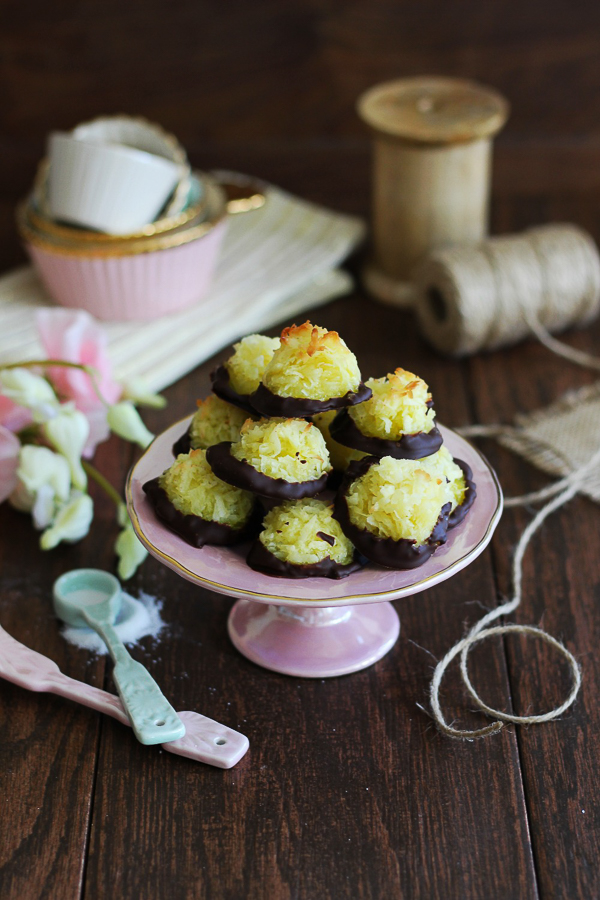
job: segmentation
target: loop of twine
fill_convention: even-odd
[[[581,670],[575,658],[563,644],[539,628],[514,624],[489,628],[491,622],[514,611],[522,601],[522,563],[525,552],[533,535],[548,516],[575,496],[581,483],[591,468],[600,462],[600,447],[585,466],[567,477],[568,487],[546,504],[535,516],[524,531],[517,545],[513,561],[513,598],[489,613],[473,626],[464,638],[455,644],[435,667],[430,689],[430,703],[434,719],[439,730],[448,736],[456,739],[471,740],[499,732],[503,727],[503,720],[519,724],[533,724],[549,721],[561,715],[574,702],[581,685]],[[483,702],[472,685],[467,668],[468,653],[474,644],[495,634],[509,633],[535,634],[552,645],[564,655],[570,666],[573,682],[572,690],[564,702],[547,713],[530,716],[513,715],[493,709]],[[481,710],[488,715],[496,717],[497,721],[483,728],[472,730],[455,728],[446,722],[440,705],[439,694],[442,679],[449,664],[460,653],[460,669],[463,680],[473,699]],[[516,502],[522,498],[513,498]]]
[[[519,724],[539,724],[559,717],[573,704],[580,690],[582,677],[580,666],[573,655],[563,644],[541,629],[534,626],[511,624],[489,628],[491,622],[514,611],[522,601],[523,558],[531,539],[547,517],[574,497],[590,472],[600,464],[600,446],[584,466],[543,489],[523,495],[506,499],[505,504],[508,508],[551,498],[547,504],[539,510],[521,535],[514,554],[512,576],[514,594],[512,599],[489,613],[471,628],[467,635],[450,649],[435,668],[430,689],[430,703],[434,719],[439,730],[453,739],[471,740],[488,736],[499,732],[504,726],[504,721]],[[480,698],[471,681],[468,671],[468,654],[474,644],[490,636],[513,633],[536,636],[547,642],[562,654],[568,662],[572,679],[571,692],[563,703],[546,713],[524,716],[509,714],[490,707]],[[473,730],[455,728],[446,722],[440,704],[439,695],[442,679],[448,666],[460,652],[460,670],[463,681],[472,698],[482,712],[497,719],[492,724]],[[507,425],[476,425],[458,429],[463,435],[477,437],[484,436],[497,437],[519,430]],[[600,360],[593,360],[600,365]]]
[[[527,337],[535,337],[550,351],[578,365],[600,371],[600,359],[560,342],[549,333],[587,324],[600,313],[600,257],[594,241],[584,230],[572,225],[549,225],[529,230],[521,235],[492,238],[476,246],[456,245],[431,252],[415,274],[416,311],[422,334],[435,348],[447,354],[459,356],[509,345]],[[600,447],[584,466],[540,490],[505,500],[507,507],[547,501],[525,529],[517,545],[512,567],[513,598],[482,618],[437,664],[430,687],[431,712],[439,729],[450,737],[469,740],[499,732],[506,721],[521,724],[533,724],[557,718],[574,702],[581,685],[581,667],[564,645],[539,628],[513,624],[489,627],[491,623],[521,605],[523,556],[534,534],[548,516],[575,496],[588,472],[600,463]],[[478,695],[468,674],[468,655],[474,644],[491,636],[509,633],[531,634],[549,643],[567,659],[572,677],[572,688],[565,702],[547,713],[528,716],[512,715],[489,707]],[[445,721],[439,701],[440,683],[450,662],[460,654],[460,672],[467,690],[481,711],[496,719],[492,724],[473,730],[455,728]],[[459,429],[464,436],[499,438],[519,431],[507,425],[479,425]]]

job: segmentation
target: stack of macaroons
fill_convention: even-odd
[[[372,378],[363,384],[356,358],[337,333],[308,323],[284,329],[280,339],[251,334],[235,345],[233,355],[211,375],[214,395],[201,401],[186,433],[174,444],[175,463],[160,476],[144,486],[158,516],[192,545],[241,543],[255,537],[247,558],[248,565],[263,573],[291,578],[316,577],[343,578],[369,561],[389,568],[407,569],[423,564],[446,539],[447,531],[462,521],[477,497],[470,468],[443,448],[428,387],[421,378],[400,368],[382,378]]]

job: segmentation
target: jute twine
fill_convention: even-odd
[[[560,225],[534,229],[521,236],[488,240],[478,248],[454,247],[431,255],[418,274],[419,297],[418,315],[424,336],[438,349],[457,356],[513,343],[526,336],[534,336],[554,353],[577,364],[600,371],[600,359],[574,349],[553,338],[548,331],[589,323],[600,311],[600,256],[590,236],[574,226]],[[430,688],[431,709],[438,729],[451,738],[470,740],[499,732],[507,721],[518,724],[539,724],[559,717],[574,703],[581,685],[581,668],[572,653],[560,642],[537,626],[510,624],[489,627],[496,620],[515,611],[522,601],[523,557],[532,538],[546,518],[573,498],[600,464],[600,446],[584,465],[544,489],[505,500],[507,508],[548,500],[527,526],[516,546],[512,568],[513,597],[485,616],[456,643],[436,666]],[[475,689],[468,673],[468,654],[475,644],[490,637],[509,634],[531,635],[548,643],[567,660],[573,685],[565,701],[547,713],[519,716],[487,706]],[[477,730],[459,729],[445,721],[439,698],[442,679],[450,662],[460,654],[460,672],[467,690],[479,708],[496,721]],[[481,425],[458,429],[468,437],[494,437],[510,441],[516,429],[503,425]]]
[[[536,724],[549,721],[558,717],[570,707],[576,698],[581,685],[581,669],[573,654],[561,643],[545,631],[534,626],[512,624],[489,627],[492,622],[514,611],[520,605],[522,598],[523,558],[531,539],[547,517],[574,497],[590,471],[600,464],[600,447],[586,465],[545,489],[515,498],[507,498],[505,505],[509,507],[539,501],[555,495],[534,517],[522,534],[515,551],[512,569],[513,597],[486,615],[472,627],[465,637],[453,646],[436,666],[430,688],[430,703],[434,719],[439,730],[448,736],[456,739],[469,740],[488,736],[502,730],[505,721],[520,724]],[[513,633],[535,636],[549,644],[565,657],[569,665],[572,679],[572,688],[566,700],[554,709],[542,714],[521,716],[507,713],[488,706],[480,697],[473,686],[468,671],[468,655],[474,644],[493,636]],[[496,721],[487,726],[473,730],[455,728],[446,722],[440,704],[439,695],[442,679],[449,664],[460,653],[460,671],[467,689],[479,708],[489,716],[495,717]],[[477,426],[459,430],[469,436],[489,435],[494,437],[498,432],[498,426]]]
[[[460,356],[513,344],[526,337],[545,335],[544,342],[553,340],[547,332],[559,332],[569,327],[586,325],[600,313],[600,257],[592,237],[575,225],[554,224],[534,228],[520,235],[496,237],[474,246],[462,245],[451,246],[430,253],[415,273],[415,309],[423,337],[442,353]]]

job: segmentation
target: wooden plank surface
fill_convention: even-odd
[[[508,589],[511,552],[532,511],[507,511],[490,550],[461,574],[432,590],[396,604],[403,625],[399,641],[387,657],[365,672],[323,682],[279,676],[251,664],[234,650],[225,633],[230,601],[190,585],[151,559],[129,587],[161,598],[168,629],[158,642],[146,639],[133,650],[167,690],[176,708],[197,710],[247,733],[252,748],[239,765],[226,773],[138,744],[129,729],[66,701],[0,683],[0,898],[192,898],[294,900],[369,898],[501,900],[600,896],[597,747],[600,737],[598,705],[598,507],[580,497],[546,523],[526,557],[524,603],[515,620],[542,624],[576,654],[585,669],[582,696],[562,720],[534,729],[507,729],[494,739],[464,744],[442,738],[422,710],[435,661]],[[137,111],[169,127],[183,140],[195,165],[250,171],[320,203],[367,216],[369,207],[369,142],[353,110],[357,93],[382,79],[427,72],[475,77],[504,91],[513,104],[512,116],[496,147],[493,231],[510,232],[549,220],[577,222],[600,240],[598,8],[588,3],[575,14],[558,2],[424,2],[318,3],[308,0],[223,4],[115,3],[46,6],[34,0],[31,5],[5,3],[1,78],[0,266],[4,269],[25,259],[13,227],[13,206],[29,187],[47,132],[106,111]],[[457,364],[428,350],[407,314],[374,304],[361,292],[323,308],[313,319],[339,331],[358,355],[363,373],[379,375],[400,363],[427,378],[443,423],[511,421],[518,412],[534,409],[594,378],[531,343]],[[112,568],[116,528],[111,507],[98,497],[93,532],[80,544],[41,554],[26,516],[0,507],[0,624],[22,642],[50,656],[72,677],[113,690],[108,665],[65,644],[51,612],[50,585],[63,570],[85,564]],[[566,688],[564,672],[545,646],[513,640],[486,644],[473,652],[473,678],[486,701],[519,711],[554,703]],[[209,361],[168,391],[169,407],[145,416],[156,432],[188,412],[208,388]],[[493,443],[484,444],[508,494],[520,493],[545,484],[548,479]],[[443,685],[444,710],[461,723],[480,723],[453,670]],[[97,453],[99,467],[121,485],[132,456],[113,439]],[[600,326],[567,338],[574,345],[598,353]]]
[[[175,707],[196,709],[248,733],[253,750],[235,770],[222,773],[140,747],[120,725],[102,721],[97,761],[88,741],[87,766],[97,766],[95,779],[77,787],[78,803],[66,802],[64,773],[57,773],[67,814],[92,806],[84,895],[94,897],[117,891],[127,896],[302,897],[458,896],[537,897],[537,881],[547,887],[542,896],[560,896],[561,883],[592,884],[593,867],[574,874],[568,863],[578,828],[554,827],[545,794],[528,814],[537,827],[539,844],[530,845],[518,745],[509,729],[495,740],[464,745],[441,739],[416,704],[424,701],[433,663],[462,633],[463,623],[494,603],[494,573],[488,553],[455,580],[400,604],[403,633],[392,653],[370,671],[330,682],[303,682],[262,671],[235,654],[224,633],[227,602],[186,584],[151,560],[135,584],[165,599],[165,617],[174,625],[159,646],[144,641],[136,653],[168,688]],[[488,398],[482,373],[492,357],[476,362],[475,377],[467,377],[468,366],[440,360],[423,345],[406,315],[357,298],[333,303],[318,319],[340,330],[357,352],[363,371],[380,373],[400,362],[428,377],[443,420],[452,426],[469,420],[469,404],[479,402],[486,413],[503,409],[495,396]],[[64,820],[53,805],[46,811],[56,877],[71,890],[84,863],[87,819],[68,830],[78,835],[78,851],[62,842]],[[170,390],[169,412],[153,413],[148,424],[157,430],[186,413],[207,389],[209,362]],[[498,645],[477,659],[476,679],[484,695],[502,705],[510,700],[503,648]],[[23,601],[28,589],[45,584],[47,619],[49,579],[36,565],[11,603],[9,625],[16,637],[30,643],[30,612]],[[27,524],[16,513],[7,514],[7,574],[21,566]],[[1,870],[14,897],[22,891],[19,854],[13,848]],[[52,759],[44,771],[28,757],[21,763],[20,783],[35,773],[43,786],[58,778]],[[89,544],[69,549],[55,565],[89,564]],[[31,822],[21,823],[10,808],[6,829],[20,847]],[[444,693],[451,706],[465,707],[461,687],[450,678]],[[505,574],[511,543],[499,537],[497,569]],[[59,701],[50,701],[63,728],[66,717],[84,715]],[[21,706],[8,723],[9,748],[21,733]],[[539,364],[540,351],[535,347],[508,352],[512,362],[529,356]],[[32,697],[26,705],[44,722],[46,698]],[[35,880],[27,884],[33,896],[42,896],[48,872],[40,865],[38,894]],[[20,805],[21,783],[12,784],[9,803]],[[567,800],[554,784],[554,810]],[[524,465],[510,458],[503,460],[503,472]],[[523,771],[535,780],[536,762],[526,761]],[[580,772],[593,787],[594,773],[583,763]],[[542,864],[551,848],[553,866]],[[115,444],[103,450],[108,463]],[[532,853],[537,853],[539,872],[534,871]],[[594,851],[594,831],[586,839]],[[77,755],[69,764],[78,771]]]
[[[145,589],[165,597],[165,611],[177,624],[171,639],[139,656],[170,687],[177,708],[194,708],[247,733],[252,743],[247,759],[227,773],[160,757],[123,738],[122,729],[108,722],[102,731],[85,896],[102,896],[120,889],[126,896],[303,897],[377,897],[391,896],[482,895],[487,888],[498,896],[537,897],[514,735],[472,746],[441,740],[416,704],[424,704],[432,662],[462,630],[464,615],[477,616],[478,608],[464,604],[475,593],[483,603],[494,603],[490,561],[484,557],[461,576],[437,589],[398,604],[403,630],[399,643],[385,659],[370,670],[340,679],[305,681],[264,671],[237,655],[225,635],[225,616],[231,603],[181,581],[151,560],[144,576]],[[318,320],[340,329],[357,352],[363,371],[385,371],[399,360],[410,366],[427,357],[427,370],[446,421],[464,421],[466,414],[461,368],[434,358],[420,345],[406,316],[375,307],[359,297],[329,305]],[[208,388],[209,363],[170,390],[169,421],[183,416]],[[508,695],[503,650],[499,647],[481,668],[480,676],[490,693],[496,685],[503,703]],[[377,340],[362,324],[369,315],[377,316]],[[481,808],[487,807],[486,823],[481,821]],[[165,426],[164,412],[154,418]],[[123,867],[129,857],[137,864]]]

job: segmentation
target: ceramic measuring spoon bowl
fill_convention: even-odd
[[[105,571],[94,569],[78,569],[66,573],[55,582],[53,592],[53,601],[56,614],[63,621],[75,627],[93,627],[83,611],[94,606],[99,608],[94,610],[112,623],[116,620],[121,608],[121,585],[116,577]]]
[[[121,587],[119,581],[109,573],[94,569],[79,569],[66,573],[55,582],[53,592],[55,613],[64,621],[77,627],[86,626],[96,631],[105,642],[114,664],[113,678],[123,705],[128,715],[137,738],[142,744],[155,744],[180,739],[185,733],[185,726],[152,677],[142,664],[133,660],[113,626],[121,607]]]

